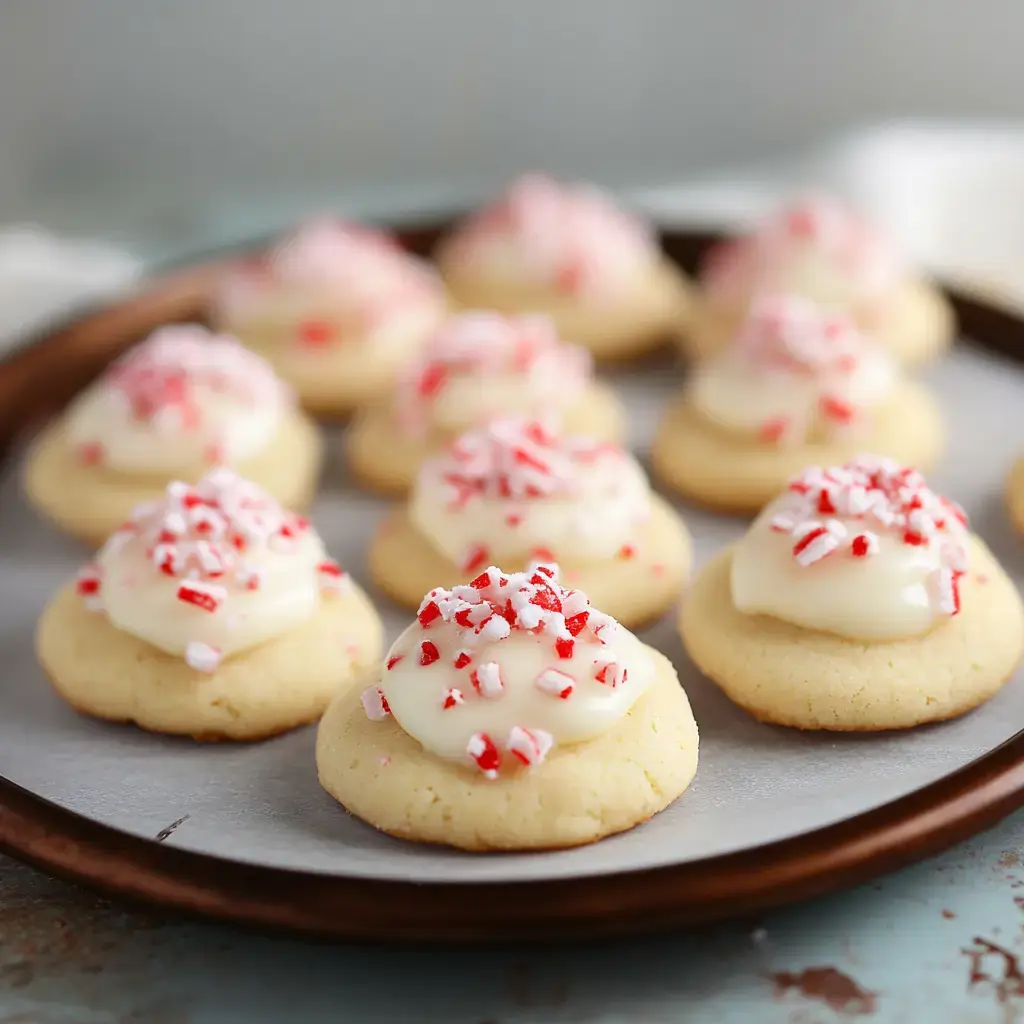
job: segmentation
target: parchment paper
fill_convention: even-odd
[[[38,520],[20,498],[16,464],[0,485],[0,773],[40,795],[118,829],[149,838],[181,818],[166,842],[188,849],[273,866],[365,877],[430,881],[522,880],[596,874],[683,862],[746,848],[811,830],[889,801],[958,769],[1011,737],[1024,724],[1024,676],[1022,672],[986,706],[958,721],[903,733],[857,736],[810,734],[760,725],[730,703],[688,663],[675,630],[674,613],[643,636],[673,659],[693,706],[701,731],[700,767],[693,786],[673,807],[634,831],[575,851],[537,854],[472,855],[395,841],[348,816],[318,785],[313,757],[314,731],[311,727],[265,743],[203,745],[86,719],[57,699],[34,662],[33,625],[48,597],[89,554]],[[950,429],[950,450],[931,482],[966,506],[973,524],[1018,582],[1024,582],[1024,539],[1016,537],[1006,519],[1002,494],[1005,474],[1015,454],[1024,450],[1024,372],[1013,364],[964,346],[927,376],[945,403]],[[368,538],[384,504],[348,486],[335,434],[331,436],[333,455],[312,515],[333,555],[367,586],[364,555]],[[631,405],[637,450],[644,451],[661,404],[677,386],[682,374],[671,365],[614,375]],[[698,563],[741,532],[744,523],[680,506],[696,539]],[[408,618],[370,588],[394,637]]]

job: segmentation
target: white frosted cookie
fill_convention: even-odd
[[[410,489],[420,464],[470,428],[506,416],[538,417],[555,427],[603,441],[622,441],[625,431],[625,411],[612,388],[594,379],[590,354],[583,348],[562,342],[548,319],[541,316],[511,316],[475,311],[452,316],[431,338],[420,356],[401,373],[392,399],[362,409],[345,437],[350,464],[359,481],[380,492],[404,494]]]
[[[1008,477],[1006,493],[1007,506],[1012,520],[1020,532],[1024,532],[1024,456],[1014,464]]]
[[[684,351],[695,360],[707,359],[727,346],[753,303],[762,295],[783,292],[801,294],[827,307],[846,312],[861,329],[875,336],[887,351],[903,366],[919,365],[936,359],[950,346],[957,330],[952,306],[938,288],[908,267],[889,239],[850,210],[833,201],[815,197],[783,209],[750,234],[712,249],[701,276],[699,295],[694,299],[691,330],[683,337]]]
[[[691,562],[691,543],[685,525],[666,503],[652,494],[641,467],[622,447],[552,432],[535,422],[505,419],[461,436],[444,454],[423,464],[407,507],[396,510],[381,526],[370,543],[369,568],[375,583],[399,603],[415,609],[426,589],[465,582],[490,563],[499,562],[521,569],[536,561],[558,561],[569,584],[585,590],[610,614],[631,628],[657,619],[674,604],[686,580]]]
[[[795,295],[760,299],[726,350],[694,368],[683,395],[665,410],[653,443],[651,457],[656,474],[674,490],[703,505],[734,512],[756,511],[783,490],[788,480],[808,464],[841,464],[867,449],[928,470],[935,464],[945,445],[945,432],[939,406],[926,387],[905,380],[893,359],[842,314],[828,311]]]
[[[136,505],[159,498],[171,480],[198,481],[212,466],[226,465],[247,476],[287,507],[303,508],[313,499],[321,461],[321,441],[314,425],[296,408],[291,391],[276,378],[270,365],[229,337],[212,335],[198,324],[163,327],[119,360],[40,435],[28,457],[23,481],[28,497],[37,509],[65,531],[97,546],[129,517]]]
[[[320,539],[306,520],[282,509],[265,491],[220,468],[195,485],[170,484],[163,499],[141,509],[112,536],[75,582],[62,588],[43,613],[36,636],[38,658],[59,694],[77,710],[96,717],[135,723],[148,730],[211,739],[256,740],[319,718],[332,695],[380,657],[383,630],[376,611],[343,570],[327,557]]]
[[[1018,592],[983,543],[969,532],[966,519],[959,507],[930,491],[918,473],[882,459],[864,456],[842,468],[806,470],[756,521],[740,543],[721,553],[697,574],[683,607],[681,627],[686,649],[699,668],[735,702],[763,721],[800,728],[848,731],[898,729],[959,716],[987,700],[1010,678],[1024,651],[1024,607]]]
[[[517,179],[498,199],[456,227],[434,254],[454,304],[462,308],[544,313],[552,319],[562,337],[586,347],[600,360],[630,359],[675,339],[688,323],[691,290],[681,271],[661,252],[654,230],[592,187],[562,184],[542,175],[530,174]]]
[[[390,393],[399,369],[414,356],[445,315],[447,304],[442,283],[429,265],[402,250],[387,234],[362,226],[325,218],[305,224],[280,242],[266,257],[249,261],[229,273],[215,298],[213,319],[271,362],[281,377],[295,388],[304,407],[313,413],[339,417]]]
[[[323,787],[351,812],[382,831],[403,839],[482,851],[544,849],[581,845],[636,826],[672,803],[688,787],[697,767],[699,733],[672,664],[591,604],[582,592],[562,587],[552,566],[537,566],[525,574],[507,574],[491,566],[468,585],[449,590],[436,588],[423,599],[415,622],[395,641],[378,675],[361,695],[354,690],[339,694],[321,721],[317,741],[317,767]]]

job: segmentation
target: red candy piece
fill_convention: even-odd
[[[420,646],[420,666],[428,666],[439,660],[440,654],[436,645],[431,641],[423,641]]]
[[[555,649],[560,659],[569,659],[573,656],[574,640],[565,638],[558,638],[555,643]]]
[[[313,347],[322,347],[334,340],[336,331],[333,325],[325,321],[308,321],[300,324],[297,330],[298,341],[304,346]]]
[[[501,765],[501,754],[490,736],[485,733],[477,732],[471,737],[467,746],[467,755],[488,778],[495,778]]]
[[[392,670],[395,666],[403,660],[403,655],[396,655],[391,657],[387,660],[386,667],[388,671]]]

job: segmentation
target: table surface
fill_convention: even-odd
[[[1024,1022],[1024,883],[1024,810],[989,832],[915,867],[852,890],[748,921],[648,938],[559,947],[506,947],[472,950],[343,946],[254,934],[226,926],[189,922],[116,905],[8,860],[0,859],[0,1024],[203,1024],[207,1022],[344,1021],[348,1024],[522,1024],[617,1024],[667,1021],[820,1024],[862,1019],[873,1024]]]

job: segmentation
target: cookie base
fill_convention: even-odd
[[[588,348],[597,360],[613,362],[632,359],[675,341],[689,326],[692,287],[677,266],[665,257],[642,276],[633,290],[616,301],[584,303],[561,292],[484,278],[445,256],[443,249],[438,253],[438,262],[453,303],[461,309],[490,309],[505,313],[542,313],[550,317],[562,338]]]
[[[424,437],[411,437],[398,428],[389,404],[378,404],[364,409],[355,419],[346,435],[346,447],[350,468],[360,484],[377,493],[398,496],[407,494],[422,463],[455,438],[429,434]],[[592,381],[580,395],[563,410],[562,426],[567,433],[617,443],[624,439],[626,428],[625,410],[614,389],[604,382]]]
[[[593,605],[633,630],[658,620],[675,604],[689,574],[692,558],[691,540],[684,523],[670,506],[657,496],[652,496],[652,516],[635,539],[636,553],[630,557],[617,557],[587,566],[562,565],[562,582],[585,592]],[[428,591],[439,586],[447,588],[467,582],[475,573],[462,571],[440,554],[413,525],[404,506],[393,511],[374,536],[369,551],[369,569],[376,584],[398,604],[415,611]],[[528,566],[502,563],[505,571],[521,571]]]
[[[102,719],[133,723],[149,731],[190,736],[198,740],[261,740],[318,719],[339,688],[351,684],[369,667],[377,664],[382,654],[383,631],[380,619],[367,597],[355,587],[344,594],[326,594],[316,617],[284,635],[228,658],[209,676],[191,669],[183,660],[115,628],[102,612],[89,612],[71,583],[62,588],[44,611],[36,631],[36,650],[40,663],[60,696],[79,712]]]
[[[881,318],[862,318],[861,327],[876,337],[886,350],[903,366],[916,367],[935,361],[950,347],[956,334],[956,319],[950,302],[938,288],[926,280],[917,278],[906,281]],[[734,337],[746,313],[746,309],[725,309],[696,297],[693,303],[691,328],[681,339],[682,352],[690,359],[698,362],[722,351]]]
[[[719,430],[700,417],[684,397],[676,400],[664,413],[652,445],[651,462],[656,477],[675,492],[716,511],[754,513],[780,493],[790,479],[809,465],[841,465],[865,451],[890,457],[926,472],[937,462],[945,443],[945,431],[937,402],[926,388],[914,382],[902,382],[886,404],[874,410],[870,433],[856,437],[787,447],[774,447]]]
[[[744,615],[733,606],[730,585],[731,549],[722,552],[697,573],[684,604],[680,626],[686,650],[702,672],[722,689],[728,698],[763,722],[809,730],[872,731],[903,729],[960,716],[991,698],[1012,675],[1024,651],[1024,606],[1015,588],[983,543],[974,537],[971,550],[971,571],[961,582],[962,612],[922,637],[890,642],[860,642],[802,628],[765,615]]]
[[[658,652],[648,649],[656,667],[656,678],[626,716],[611,730],[589,741],[555,749],[543,763],[530,770],[517,769],[492,781],[467,767],[430,755],[391,718],[378,723],[367,719],[355,690],[339,694],[327,711],[318,730],[316,756],[321,785],[351,813],[394,837],[411,841],[452,846],[471,851],[560,849],[590,843],[636,826],[667,807],[687,789],[697,768],[698,732],[689,704],[672,665]]]
[[[195,483],[210,467],[198,465],[193,472],[165,478],[135,476],[114,472],[99,465],[84,465],[74,457],[63,423],[55,422],[46,427],[36,441],[25,465],[24,488],[34,507],[63,531],[97,547],[130,516],[137,505],[162,498],[167,483],[176,478]],[[322,457],[322,443],[316,427],[302,412],[294,411],[286,415],[277,434],[259,455],[233,467],[239,474],[264,488],[285,507],[302,511],[314,498]]]

